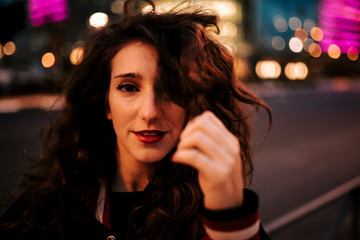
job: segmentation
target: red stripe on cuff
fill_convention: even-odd
[[[260,240],[260,238],[258,234],[256,234],[256,235],[252,237],[249,239],[246,240]],[[202,238],[200,239],[203,240],[214,240],[212,239],[207,235]]]
[[[219,222],[210,220],[203,217],[202,219],[204,224],[205,225],[209,228],[214,230],[223,231],[236,231],[244,229],[254,224],[259,218],[259,211],[256,211],[255,213],[247,217],[236,220],[223,222]]]

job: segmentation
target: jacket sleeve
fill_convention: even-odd
[[[201,208],[202,219],[206,232],[206,236],[201,240],[242,240],[249,239],[253,240],[260,239],[259,232],[260,227],[260,223],[258,207],[258,197],[256,193],[250,190],[246,189],[244,191],[244,202],[242,206],[224,210],[214,211],[208,210],[203,207]]]

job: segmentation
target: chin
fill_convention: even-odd
[[[141,156],[139,156],[138,160],[141,162],[145,163],[149,163],[149,164],[153,163],[157,163],[164,159],[167,154],[168,153],[152,153],[146,152]]]

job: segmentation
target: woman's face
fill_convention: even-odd
[[[185,110],[172,102],[157,98],[155,91],[155,84],[158,74],[158,55],[156,49],[149,45],[139,41],[129,43],[119,50],[111,62],[111,80],[109,90],[109,110],[107,114],[107,119],[112,120],[117,138],[117,145],[121,160],[135,160],[144,163],[152,163],[160,160],[173,149],[177,142],[185,121]]]

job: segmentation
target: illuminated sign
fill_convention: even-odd
[[[28,4],[29,12],[29,16],[31,21],[31,25],[35,27],[41,26],[42,25],[48,22],[56,22],[61,21],[67,18],[68,16],[68,11],[67,4],[66,0],[29,0],[29,6]]]
[[[319,15],[319,25],[323,32],[323,38],[320,43],[324,51],[335,55],[336,52],[341,52],[350,54],[358,52],[360,48],[360,0],[322,0],[319,7],[320,10]]]

